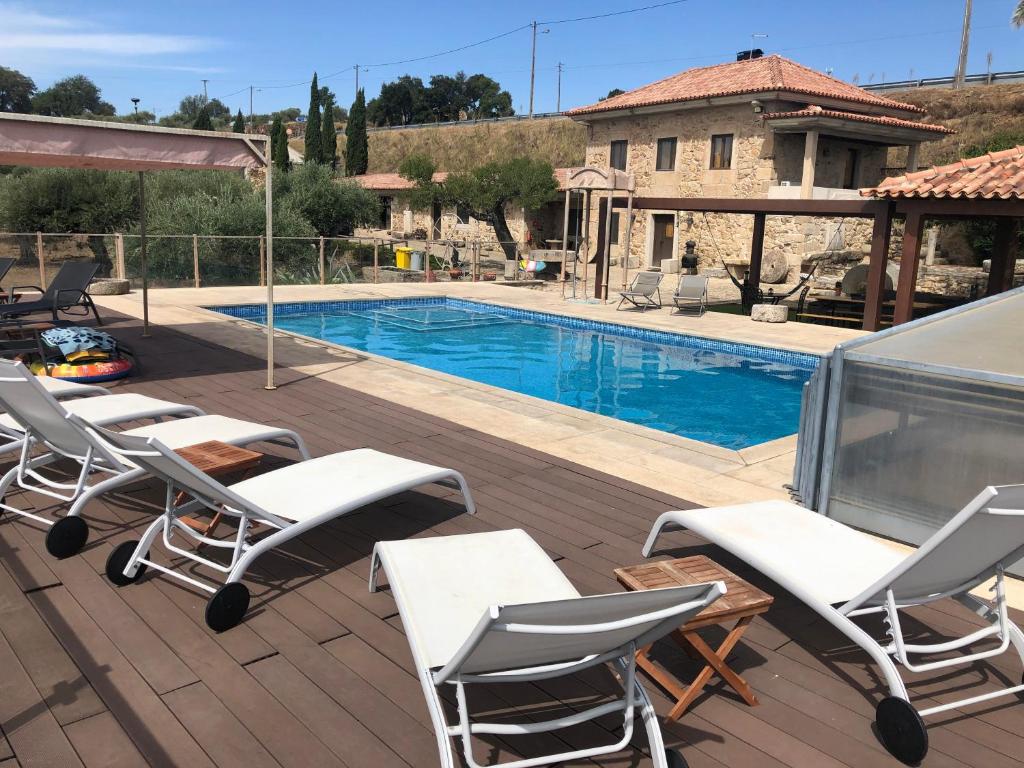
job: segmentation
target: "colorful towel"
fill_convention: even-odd
[[[90,350],[96,350],[113,353],[116,349],[116,340],[107,333],[89,328],[73,326],[74,327],[54,328],[41,332],[41,339],[49,346],[56,348],[67,358],[78,353]]]

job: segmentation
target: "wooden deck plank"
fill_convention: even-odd
[[[54,766],[83,766],[81,761],[45,702],[36,689],[12,648],[4,638],[0,638],[0,726],[18,763],[25,768],[50,768]]]
[[[64,731],[86,768],[144,768],[149,765],[111,713],[105,711],[65,726]]]
[[[30,598],[50,628],[61,640],[69,654],[147,761],[156,766],[188,765],[195,768],[214,765],[131,664],[62,586],[30,594]]]

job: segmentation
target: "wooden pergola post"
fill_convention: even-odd
[[[911,208],[906,215],[899,275],[893,320],[894,326],[913,320],[913,309],[923,231],[924,219],[919,209]]]
[[[766,219],[766,214],[757,212],[754,216],[754,222],[751,246],[749,273],[748,280],[754,291],[759,287],[761,277]]]
[[[988,296],[1011,289],[1017,255],[1017,236],[1019,224],[1019,219],[1001,216],[997,221],[986,294]]]
[[[892,205],[887,205],[881,210],[875,213],[874,219],[863,322],[863,330],[876,331],[880,328],[881,313],[884,294],[885,279],[893,211]]]
[[[606,296],[604,268],[605,268],[603,256],[608,230],[610,215],[609,204],[611,196],[607,198],[600,197],[598,207],[598,220],[596,249],[597,257],[595,261],[594,298],[605,300]]]

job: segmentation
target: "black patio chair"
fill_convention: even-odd
[[[17,301],[7,304],[0,304],[0,318],[15,318],[33,314],[46,313],[51,314],[53,321],[57,323],[59,312],[63,311],[69,314],[87,316],[91,311],[98,325],[103,325],[98,311],[87,289],[99,268],[98,264],[90,262],[64,262],[46,290],[38,286],[17,286],[11,289],[12,295],[21,289],[34,289],[42,295],[34,301]],[[73,312],[74,307],[80,307],[85,311]]]

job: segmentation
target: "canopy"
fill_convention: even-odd
[[[134,171],[139,173],[140,201],[144,201],[144,171],[181,169],[207,169],[236,171],[263,167],[266,171],[266,248],[268,352],[267,388],[274,388],[272,188],[272,170],[269,136],[206,131],[22,114],[0,113],[0,165],[82,168],[104,170]],[[146,272],[146,228],[145,207],[143,202],[140,223],[142,266],[144,334],[148,334],[148,284]]]

